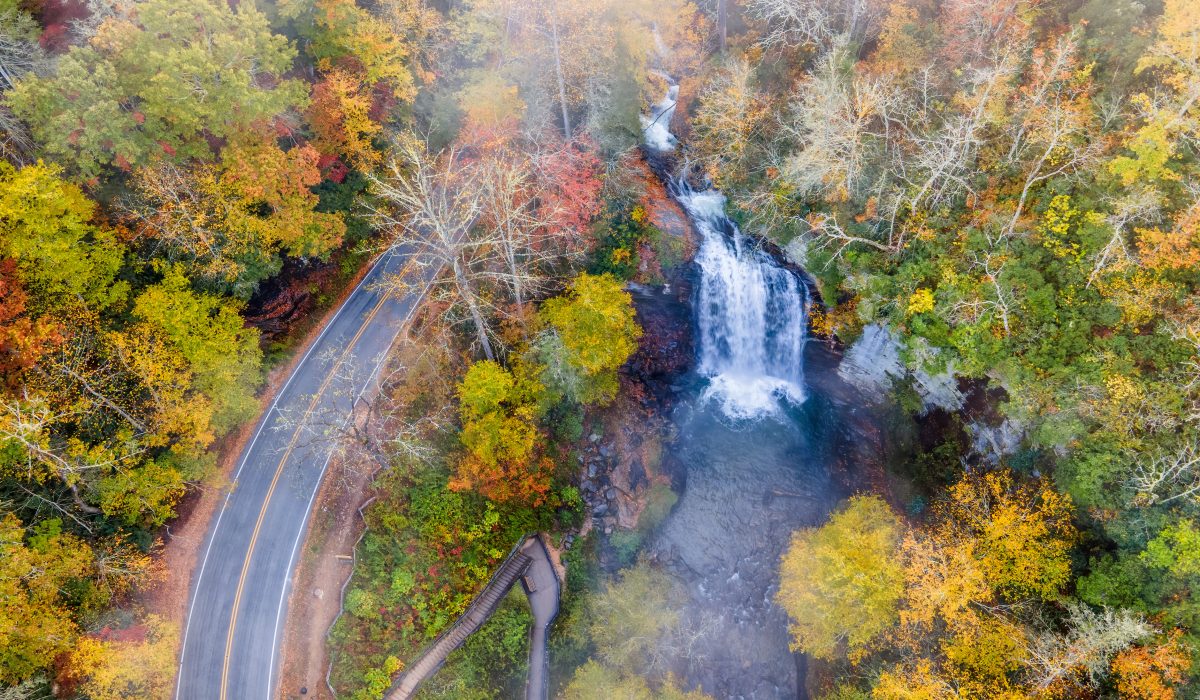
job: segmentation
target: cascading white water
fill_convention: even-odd
[[[650,115],[641,115],[644,140],[650,147],[660,151],[672,151],[678,141],[670,131],[669,126],[675,111],[679,88],[678,84],[671,82],[666,94],[662,100],[652,106]],[[659,73],[664,77],[669,80],[669,76]]]
[[[704,396],[720,403],[725,415],[737,419],[753,419],[777,412],[780,400],[798,403],[804,400],[802,355],[806,336],[808,301],[807,287],[792,273],[752,243],[725,214],[726,198],[714,188],[696,192],[681,177],[671,189],[701,234],[702,242],[696,260],[702,274],[697,296],[697,322],[699,334],[699,372],[711,380]],[[649,117],[643,117],[643,130],[647,146],[659,151],[673,151],[677,139],[668,131],[679,87],[672,84],[665,99],[654,106]]]
[[[779,266],[771,257],[750,243],[724,212],[725,197],[715,190],[695,192],[680,184],[675,195],[702,235],[702,243],[696,259],[702,273],[697,294],[697,323],[699,334],[699,372],[712,380],[705,395],[721,402],[725,414],[734,418],[756,418],[776,411],[780,398],[796,403],[804,401],[802,351],[806,337],[807,289],[793,272]]]

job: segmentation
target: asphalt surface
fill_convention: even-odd
[[[365,276],[294,369],[241,455],[229,494],[209,530],[192,586],[175,696],[177,700],[260,700],[299,693],[299,689],[278,689],[279,652],[291,582],[312,503],[330,459],[333,429],[350,415],[354,404],[371,389],[382,361],[422,295],[432,270],[417,268],[407,273],[414,291],[401,296],[390,295],[377,285],[383,278],[405,271],[406,250],[387,252]]]

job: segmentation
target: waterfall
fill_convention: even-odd
[[[748,239],[725,213],[726,198],[716,189],[693,190],[682,176],[672,183],[672,192],[703,238],[695,260],[701,271],[696,310],[699,352],[698,371],[710,380],[704,396],[719,403],[725,415],[735,419],[753,419],[777,412],[781,400],[799,404],[804,399],[802,354],[806,337],[808,302],[807,287],[797,277]],[[663,100],[653,106],[650,117],[643,116],[643,132],[647,146],[659,152],[673,151],[677,142],[668,125],[675,106],[679,85],[672,84]]]
[[[783,267],[748,240],[724,212],[725,197],[714,189],[696,192],[679,183],[675,195],[701,234],[702,242],[696,260],[701,272],[696,311],[699,336],[699,373],[711,379],[705,395],[720,402],[725,413],[732,418],[755,418],[775,412],[780,398],[797,404],[804,400],[802,352],[806,336],[808,299],[807,289],[793,272]]]
[[[669,129],[669,125],[675,111],[679,88],[678,84],[671,80],[664,74],[658,73],[670,82],[667,93],[662,100],[652,106],[650,115],[640,115],[645,143],[657,151],[668,151],[673,150],[678,141]]]

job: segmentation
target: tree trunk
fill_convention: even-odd
[[[69,487],[71,494],[76,505],[82,512],[93,515],[102,513],[101,509],[90,505],[84,502],[76,484],[71,484]]]
[[[553,48],[561,112],[565,139],[569,140],[572,135],[566,99],[565,84],[561,60],[559,36],[557,25],[557,17],[553,2],[550,2],[550,12]]]
[[[81,375],[67,367],[60,367],[62,372],[79,382],[83,389],[88,393],[122,417],[135,428],[143,434],[150,432],[145,424],[135,418],[125,410],[119,406],[105,395],[97,390]]]
[[[717,26],[719,45],[719,51],[725,54],[727,47],[727,28],[728,0],[718,0],[717,17]]]
[[[523,307],[523,291],[519,267],[516,258],[516,251],[510,251],[508,260],[511,274],[513,279],[512,283],[515,302],[518,308]]]
[[[469,283],[463,271],[459,260],[456,256],[452,265],[460,295],[467,305],[475,327],[478,339],[488,360],[494,361],[495,357],[493,349],[487,336],[487,330],[481,313],[479,309]]]
[[[521,271],[519,265],[518,238],[513,232],[511,221],[507,219],[504,225],[504,256],[509,269],[514,300],[518,308],[523,307],[523,289]]]

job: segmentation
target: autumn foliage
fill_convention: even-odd
[[[553,465],[540,455],[540,435],[536,426],[538,394],[543,390],[534,377],[518,376],[492,361],[481,361],[472,365],[459,387],[459,409],[463,424],[461,439],[469,454],[459,463],[455,477],[449,482],[452,489],[474,489],[494,500],[507,501],[515,498],[537,503],[542,500],[549,489]]]

